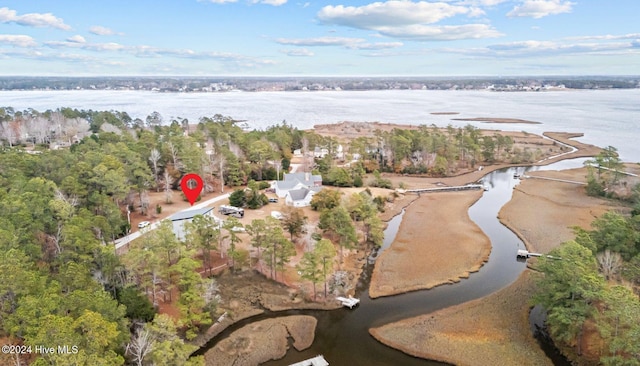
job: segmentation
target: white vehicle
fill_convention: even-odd
[[[271,211],[271,216],[276,219],[280,220],[284,219],[284,215],[281,212],[277,211]]]
[[[149,221],[143,221],[138,224],[138,228],[141,229],[147,227],[151,224]]]
[[[244,209],[232,206],[225,205],[221,205],[219,208],[219,213],[223,214],[224,215],[228,215],[233,217],[240,218],[244,217]]]

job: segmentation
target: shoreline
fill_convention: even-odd
[[[477,117],[473,118],[452,118],[452,120],[457,121],[480,122],[500,124],[542,124],[542,122],[532,121],[514,118],[505,118],[483,117]]]

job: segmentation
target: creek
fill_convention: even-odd
[[[322,354],[331,365],[443,365],[442,363],[413,357],[379,343],[367,332],[370,328],[412,317],[429,313],[488,295],[514,282],[526,267],[526,262],[516,260],[516,250],[525,246],[515,234],[500,223],[497,217],[499,209],[511,199],[513,190],[520,181],[513,176],[534,170],[558,170],[582,167],[585,159],[563,160],[548,166],[509,168],[491,172],[480,180],[488,188],[479,200],[469,208],[469,216],[491,240],[492,250],[489,259],[480,270],[457,283],[383,298],[371,299],[368,293],[369,283],[377,255],[392,243],[398,231],[405,211],[390,221],[385,232],[385,244],[369,257],[356,288],[356,296],[362,300],[357,308],[328,311],[293,310],[281,312],[270,312],[238,322],[216,337],[197,353],[201,354],[237,329],[258,320],[296,314],[312,315],[318,319],[315,339],[311,347],[301,352],[291,348],[283,359],[267,362],[263,365],[287,365]],[[569,365],[562,358],[552,357],[556,350],[541,339],[541,347],[556,365]]]

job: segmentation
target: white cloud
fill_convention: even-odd
[[[82,43],[86,43],[86,39],[83,36],[79,35],[74,35],[74,36],[67,38],[67,42]]]
[[[359,43],[346,46],[351,49],[366,50],[377,50],[390,49],[399,47],[403,46],[403,42],[379,42],[375,43]]]
[[[53,41],[45,42],[45,45],[51,48],[76,48],[95,51],[118,51],[127,49],[127,47],[123,45],[116,43],[93,43],[79,42],[76,40],[70,40],[65,41]]]
[[[287,0],[253,0],[252,2],[255,4],[263,4],[275,6],[279,6],[283,5],[287,3]]]
[[[38,27],[49,27],[64,30],[71,30],[70,26],[64,23],[63,19],[56,17],[50,13],[31,13],[20,15],[17,14],[17,12],[6,7],[0,8],[0,23],[13,23],[25,26]]]
[[[93,34],[102,36],[119,35],[123,35],[123,33],[113,31],[112,29],[106,27],[100,26],[94,26],[90,27],[89,32]]]
[[[634,40],[635,39],[640,39],[640,33],[631,33],[633,34],[615,35],[606,35],[588,36],[568,37],[565,39],[570,40],[613,40],[630,39]]]
[[[411,25],[403,27],[381,27],[377,30],[382,34],[391,37],[424,41],[446,41],[468,39],[493,38],[504,35],[488,25],[484,24],[465,24],[467,25],[449,26],[437,26]]]
[[[456,6],[441,2],[427,2],[423,1],[417,2],[392,0],[384,2],[376,2],[366,5],[358,7],[341,5],[335,6],[330,5],[322,8],[317,15],[320,20],[326,23],[346,26],[363,29],[375,29],[382,26],[400,26],[412,24],[430,24],[461,14],[469,13],[471,9],[461,6]]]
[[[116,52],[130,55],[142,58],[161,58],[165,57],[172,58],[178,58],[200,60],[216,60],[228,65],[235,67],[257,67],[274,64],[274,61],[267,59],[263,59],[237,54],[221,52],[199,52],[189,49],[177,49],[161,48],[145,45],[129,46],[111,42],[109,43],[82,43],[66,40],[68,41],[52,41],[43,43],[49,48],[58,49],[70,48],[96,52]],[[101,54],[99,57],[104,58]]]
[[[463,0],[459,2],[458,1],[457,5],[465,5],[478,6],[489,7],[497,5],[512,0]]]
[[[634,48],[633,42],[611,42],[569,43],[553,41],[528,40],[524,41],[496,44],[480,48],[456,49],[449,48],[438,50],[442,52],[494,58],[538,58],[562,55],[604,55],[638,53]]]
[[[576,3],[560,0],[525,0],[521,5],[515,6],[513,10],[506,14],[510,17],[531,17],[536,19],[552,15],[564,13],[568,13],[572,11],[572,7]]]
[[[368,43],[365,39],[361,38],[335,37],[316,37],[318,38],[295,39],[276,39],[277,43],[285,45],[300,46],[312,47],[321,46],[341,46],[349,49],[366,50],[377,50],[401,47],[404,44],[400,42],[384,42]]]
[[[280,50],[278,51],[289,56],[302,57],[309,57],[314,56],[313,52],[304,48],[300,49]]]
[[[365,42],[365,40],[361,38],[335,37],[316,37],[318,38],[294,39],[286,39],[284,38],[276,39],[277,43],[285,45],[304,46],[347,46],[352,45],[358,43]]]
[[[358,7],[340,5],[336,6],[324,6],[317,15],[319,20],[325,23],[347,26],[360,29],[373,30],[384,36],[419,41],[433,41],[490,38],[502,36],[502,34],[487,24],[477,24],[445,25],[437,26],[433,24],[445,19],[461,15],[476,17],[486,15],[485,11],[475,5],[469,7],[449,4],[442,2],[434,2],[418,1],[420,2],[390,0],[385,2],[377,2]],[[492,1],[474,1],[474,3],[498,4],[498,0]]]
[[[471,7],[469,10],[468,16],[471,17],[480,17],[486,15],[486,12],[482,9],[478,7]]]
[[[4,35],[0,34],[0,44],[8,44],[12,46],[25,48],[29,47],[33,47],[37,45],[36,41],[31,37],[27,35]]]

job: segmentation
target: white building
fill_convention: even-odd
[[[200,209],[195,209],[184,211],[179,212],[169,217],[173,224],[173,231],[176,236],[180,241],[184,241],[186,237],[186,232],[184,226],[187,223],[192,221],[194,216],[198,215],[209,216],[213,218],[217,222],[221,221],[213,215],[213,207],[207,207]]]
[[[313,195],[322,189],[322,177],[319,175],[313,175],[310,173],[292,173],[288,174],[284,174],[284,179],[281,181],[275,181],[272,183],[272,187],[279,198],[285,198],[285,204],[296,207],[303,207],[309,205]]]
[[[289,190],[285,197],[285,201],[286,205],[296,207],[303,207],[310,206],[311,201],[313,196],[316,192],[307,188],[301,188],[299,189]]]

